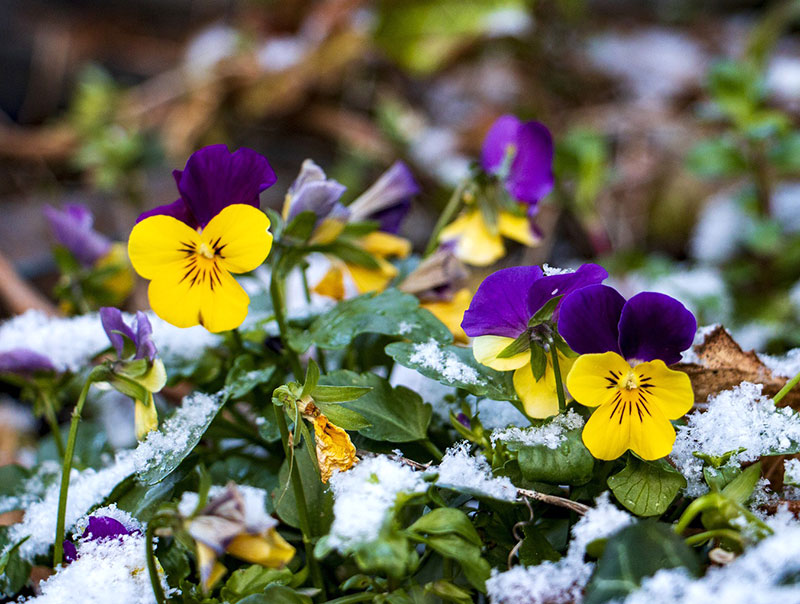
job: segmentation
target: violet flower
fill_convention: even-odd
[[[558,413],[558,399],[553,361],[550,356],[546,356],[544,373],[538,378],[534,374],[530,338],[532,329],[529,325],[531,318],[552,299],[600,282],[608,276],[603,268],[594,264],[584,264],[577,271],[546,276],[539,266],[513,267],[494,272],[481,283],[461,323],[466,334],[473,338],[473,355],[481,363],[499,371],[515,370],[512,383],[529,417],[544,418]],[[559,351],[559,366],[563,373],[569,368],[571,361]],[[511,355],[508,351],[527,332],[529,337],[522,347]],[[553,320],[557,321],[559,309],[558,305],[553,312]]]
[[[121,540],[122,536],[130,535],[133,532],[116,519],[104,516],[90,516],[87,526],[80,538],[81,541],[103,541],[113,539]],[[74,543],[70,541],[64,541],[63,546],[65,562],[74,562],[78,557],[77,549]]]
[[[157,352],[156,346],[152,340],[152,327],[148,318],[144,312],[137,311],[131,327],[126,324],[119,309],[111,307],[102,307],[100,311],[101,321],[105,332],[120,358],[125,358],[125,337],[132,343],[135,349],[134,360],[145,359],[151,362],[155,360]]]
[[[516,200],[533,206],[553,189],[554,182],[552,167],[554,152],[553,140],[549,130],[542,124],[535,121],[523,122],[513,115],[503,115],[494,122],[484,140],[481,156],[481,164],[485,171],[501,178],[509,194]]]
[[[284,204],[284,217],[287,222],[291,222],[298,214],[308,211],[313,212],[317,217],[316,225],[326,218],[333,218],[345,222],[349,215],[347,208],[338,202],[347,187],[332,179],[328,179],[322,169],[312,160],[306,159],[303,163],[299,174],[288,190]]]
[[[37,352],[23,348],[16,348],[0,352],[0,373],[6,373],[27,375],[42,371],[56,371],[55,367],[49,358]]]
[[[58,242],[70,251],[75,258],[86,267],[91,267],[111,250],[112,244],[110,239],[93,229],[94,218],[91,212],[84,204],[65,204],[63,211],[47,205],[43,211]]]
[[[410,209],[411,198],[420,192],[419,185],[407,165],[401,161],[397,161],[385,172],[363,193],[348,207],[353,221],[372,220],[379,222],[379,230],[397,235],[401,224]]]
[[[226,207],[235,204],[245,204],[259,208],[259,194],[276,182],[276,176],[267,159],[251,149],[241,148],[231,153],[223,143],[201,148],[190,156],[183,171],[176,170],[172,173],[181,196],[175,202],[157,207],[140,215],[137,222],[154,215],[168,215],[180,220],[194,229],[205,226]]]
[[[572,293],[563,300],[558,325],[559,332],[574,351],[583,354],[614,352],[629,360],[648,361],[659,359],[668,365],[681,361],[681,352],[691,347],[697,326],[694,315],[679,301],[667,295],[651,292],[640,293],[626,301],[615,289],[604,285],[594,285]]]

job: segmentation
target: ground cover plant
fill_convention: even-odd
[[[505,254],[504,238],[535,246],[537,205],[553,188],[553,139],[544,125],[507,115],[493,123],[469,176],[456,187],[421,256],[396,232],[420,187],[407,166],[398,161],[348,206],[340,202],[345,188],[310,159],[301,164],[280,212],[260,209],[259,195],[277,180],[267,158],[247,148],[202,147],[175,173],[178,201],[144,212],[132,226],[126,249],[132,270],[148,281],[149,312],[124,313],[111,305],[63,319],[30,311],[0,326],[2,375],[50,426],[49,451],[29,467],[3,465],[0,511],[23,510],[21,521],[2,528],[2,594],[22,601],[63,602],[80,592],[86,601],[103,601],[109,591],[126,602],[530,602],[636,602],[646,598],[764,598],[795,597],[797,527],[787,504],[800,480],[796,459],[786,462],[782,486],[768,485],[760,459],[800,452],[800,415],[780,403],[798,380],[790,380],[770,399],[756,382],[716,389],[701,408],[695,393],[721,363],[743,354],[723,328],[698,330],[695,317],[679,299],[647,291],[624,299],[600,265],[507,267],[490,273],[473,293],[463,287],[470,265],[488,265]],[[132,283],[125,261],[105,262],[117,247],[94,230],[87,208],[72,206],[46,213],[60,243],[60,262],[93,288],[65,288],[64,299],[73,308],[97,307]],[[97,405],[132,405],[136,446],[110,451],[103,427],[85,417],[88,400]],[[69,427],[57,423],[60,409],[72,409]]]

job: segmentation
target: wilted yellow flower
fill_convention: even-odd
[[[330,422],[326,416],[320,415],[313,419],[316,445],[316,451],[322,482],[327,483],[335,470],[344,471],[353,466],[356,460],[356,450],[346,431]]]

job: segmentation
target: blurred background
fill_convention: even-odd
[[[800,3],[741,0],[539,0],[105,0],[4,0],[0,5],[0,241],[3,316],[49,302],[60,272],[51,252],[53,239],[41,211],[46,204],[85,203],[95,212],[97,230],[124,242],[138,212],[177,198],[171,175],[198,146],[218,142],[254,148],[268,157],[280,178],[261,200],[276,209],[304,159],[310,157],[349,188],[345,200],[354,198],[397,158],[406,161],[424,187],[402,232],[421,249],[450,193],[478,155],[483,136],[495,118],[507,112],[546,123],[556,139],[556,189],[543,204],[538,221],[545,238],[540,248],[513,248],[501,265],[474,273],[475,280],[503,265],[547,262],[560,266],[591,259],[604,263],[625,293],[651,288],[679,297],[697,313],[700,324],[725,323],[744,347],[777,353],[800,345]],[[34,288],[19,295],[15,274]],[[129,307],[146,306],[139,295]]]

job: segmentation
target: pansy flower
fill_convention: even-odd
[[[669,420],[679,419],[692,408],[694,399],[690,379],[686,374],[666,367],[679,361],[682,352],[691,346],[696,329],[696,318],[678,300],[659,293],[643,292],[626,301],[613,287],[594,285],[572,293],[563,300],[558,325],[559,332],[573,350],[581,354],[567,376],[566,385],[576,401],[586,406],[597,407],[584,427],[583,442],[597,459],[614,460],[630,449],[644,459],[653,460],[669,455],[675,439],[675,431]]]
[[[603,268],[594,264],[584,264],[576,272],[546,275],[539,266],[512,267],[495,272],[482,282],[464,316],[462,326],[467,335],[473,338],[473,355],[481,363],[499,371],[514,370],[513,384],[529,417],[543,418],[559,413],[554,371],[549,354],[544,374],[538,381],[533,374],[530,348],[526,347],[520,352],[507,355],[510,346],[524,334],[534,337],[530,323],[535,314],[552,299],[600,282],[608,276]],[[559,364],[562,374],[566,373],[571,361],[559,351]],[[553,316],[556,321],[559,311],[557,307]]]
[[[107,237],[93,229],[94,218],[91,212],[84,204],[65,204],[63,211],[48,205],[43,210],[45,216],[57,241],[65,248],[85,267],[92,267],[103,257],[111,251],[112,243]]]
[[[55,372],[56,368],[48,357],[30,349],[22,348],[15,348],[9,350],[0,352],[0,374],[14,374],[28,377],[39,372]]]
[[[380,231],[396,235],[411,206],[411,199],[420,192],[420,187],[407,165],[401,161],[397,161],[385,172],[363,193],[347,207],[351,221],[373,220],[378,222]]]
[[[135,270],[150,282],[148,291],[151,307],[159,317],[180,328],[201,324],[214,333],[239,327],[247,315],[249,297],[231,274],[252,271],[266,259],[272,244],[269,219],[259,208],[259,194],[275,182],[275,175],[266,158],[245,147],[231,154],[224,145],[212,145],[199,150],[190,157],[183,171],[175,171],[174,175],[181,197],[177,201],[142,214],[131,233],[128,244],[128,252]]]
[[[341,233],[349,216],[349,211],[339,200],[347,188],[333,179],[327,178],[323,170],[312,159],[306,159],[302,164],[300,172],[289,188],[285,197],[282,211],[284,220],[289,223],[300,214],[304,212],[311,212],[316,215],[315,225],[309,243],[330,243]]]
[[[100,310],[101,323],[120,360],[112,365],[112,378],[109,383],[120,392],[132,397],[135,402],[135,429],[137,438],[141,440],[151,431],[158,428],[158,419],[153,394],[161,390],[166,383],[167,376],[163,363],[157,356],[156,346],[152,340],[152,327],[146,315],[138,310],[131,326],[126,324],[119,309],[107,307]]]
[[[92,516],[88,518],[88,523],[80,538],[80,542],[87,541],[103,541],[115,539],[119,540],[123,537],[137,531],[126,526],[121,522],[114,518],[106,516]],[[73,562],[78,558],[79,553],[75,543],[68,541],[64,541],[63,546],[65,562]]]
[[[487,266],[505,256],[504,236],[530,247],[539,244],[540,238],[531,220],[536,212],[536,204],[551,191],[554,181],[552,168],[553,158],[553,141],[549,129],[537,122],[523,122],[512,115],[504,115],[496,120],[487,134],[481,151],[481,167],[490,177],[490,183],[464,195],[468,204],[465,210],[440,233],[440,241],[456,241],[456,255],[466,263],[477,266]],[[498,183],[509,196],[508,202],[496,193]]]
[[[277,521],[265,513],[263,497],[245,497],[238,487],[231,482],[219,495],[212,498],[205,507],[186,521],[186,529],[196,543],[199,572],[203,589],[208,591],[226,572],[225,568],[217,559],[226,553],[248,562],[271,568],[282,568],[294,557],[295,549],[276,531]]]

